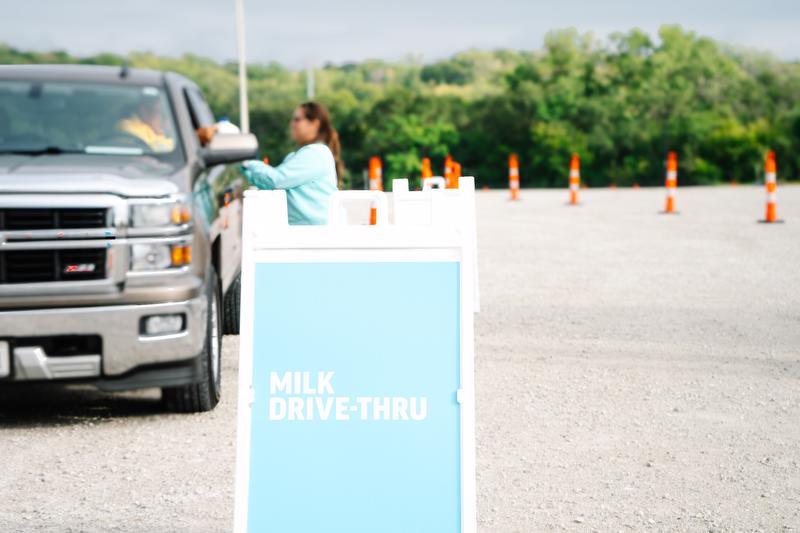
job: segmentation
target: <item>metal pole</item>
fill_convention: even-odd
[[[315,90],[314,69],[313,64],[310,60],[308,63],[307,61],[306,78],[307,83],[306,86],[306,94],[307,100],[312,101],[314,100]]]
[[[244,13],[243,0],[235,0],[236,24],[237,49],[239,64],[239,90],[241,131],[248,134],[250,130],[249,119],[249,110],[247,94],[246,60],[245,51],[245,34]]]

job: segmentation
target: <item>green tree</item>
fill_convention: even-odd
[[[413,58],[399,62],[371,61],[324,66],[316,71],[317,99],[328,106],[340,134],[347,186],[362,187],[361,175],[372,155],[383,156],[387,186],[391,177],[418,176],[421,156],[432,157],[434,168],[440,168],[447,152],[463,164],[463,173],[475,175],[479,185],[506,186],[508,153],[520,154],[522,186],[565,186],[570,155],[575,151],[581,156],[583,180],[591,186],[643,184],[663,185],[666,152],[678,151],[681,184],[711,184],[727,180],[746,181],[761,178],[765,150],[776,150],[780,179],[800,176],[800,63],[779,60],[769,54],[731,47],[675,26],[663,26],[655,39],[638,28],[603,39],[571,29],[549,32],[542,49],[534,52],[469,50],[425,66]],[[152,68],[180,72],[198,83],[216,114],[239,121],[237,65],[217,63],[191,54],[170,58],[147,53],[74,57],[63,51],[36,53],[0,44],[0,63],[74,63]],[[251,129],[259,138],[263,153],[277,163],[294,148],[288,134],[288,122],[294,107],[305,99],[305,73],[274,63],[248,65]]]

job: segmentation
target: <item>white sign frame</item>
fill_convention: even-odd
[[[458,261],[460,265],[460,388],[457,394],[460,412],[461,533],[477,533],[474,397],[474,313],[476,272],[474,226],[469,223],[470,218],[474,219],[474,187],[462,193],[464,210],[456,220],[441,224],[434,219],[429,225],[399,225],[382,223],[374,226],[288,226],[285,191],[246,191],[244,202],[241,319],[236,449],[237,453],[234,519],[234,533],[264,533],[247,530],[250,465],[251,417],[254,394],[252,387],[255,295],[255,267],[258,262],[351,262]],[[330,212],[338,212],[340,201],[354,196],[361,200],[364,194],[352,195],[347,192],[335,193]],[[424,191],[433,213],[442,209],[436,200],[440,191]],[[384,210],[389,204],[381,198],[384,193],[372,191],[369,196],[380,199],[373,204]],[[383,222],[388,220],[387,213],[379,213],[377,218]]]

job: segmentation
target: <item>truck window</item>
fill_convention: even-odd
[[[191,117],[193,127],[196,129],[198,128],[212,126],[215,122],[214,116],[210,108],[197,89],[187,88],[184,91]]]
[[[84,82],[17,80],[0,80],[0,153],[74,153],[92,156],[112,155],[121,156],[152,156],[167,162],[180,162],[183,157],[169,101],[164,90],[160,87]]]

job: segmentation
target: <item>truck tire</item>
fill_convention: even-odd
[[[239,335],[240,331],[241,295],[241,273],[239,273],[230,285],[224,297],[223,329],[225,334]]]
[[[200,374],[198,382],[187,386],[162,388],[162,399],[168,410],[181,413],[193,413],[210,411],[218,404],[221,392],[221,359],[222,343],[221,318],[222,306],[219,281],[213,267],[208,267],[211,269],[207,288],[208,310],[207,314],[206,337],[199,363]]]

